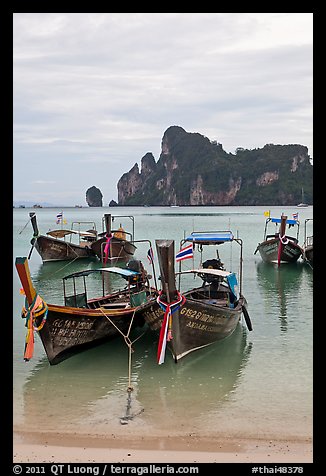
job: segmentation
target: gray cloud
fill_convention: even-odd
[[[185,13],[112,13],[15,13],[14,18],[14,72],[13,77],[14,99],[14,200],[50,201],[51,197],[60,197],[60,204],[73,205],[84,201],[86,188],[94,184],[102,190],[105,204],[117,196],[116,184],[121,175],[126,172],[150,150],[158,160],[163,135],[168,126],[178,125],[190,132],[198,132],[221,143],[225,150],[232,152],[238,147],[252,148],[261,147],[267,143],[299,143],[307,146],[312,157],[312,13],[251,14]],[[55,180],[55,192],[50,184],[33,186],[34,181]]]

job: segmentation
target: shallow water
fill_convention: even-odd
[[[244,245],[243,293],[247,300],[253,331],[248,333],[245,323],[241,321],[232,336],[205,349],[192,353],[176,364],[168,353],[163,365],[156,365],[157,338],[149,332],[139,338],[133,345],[131,383],[134,391],[127,392],[129,382],[128,367],[128,348],[120,338],[86,351],[55,366],[49,365],[39,338],[37,336],[33,360],[27,363],[22,360],[26,328],[20,314],[24,299],[19,292],[20,284],[15,268],[13,272],[14,292],[14,353],[13,358],[14,380],[14,425],[16,429],[54,431],[83,432],[98,434],[149,434],[165,435],[194,433],[212,435],[266,437],[286,437],[308,438],[312,436],[312,389],[313,313],[312,309],[313,272],[307,264],[286,265],[280,269],[262,262],[259,254],[253,255],[257,245],[264,235],[264,207],[205,207],[199,208],[139,207],[106,209],[102,208],[63,209],[68,223],[75,220],[94,220],[100,229],[103,212],[110,212],[114,215],[131,215],[135,217],[135,239],[151,239],[155,251],[155,238],[174,239],[176,251],[183,236],[193,231],[231,230],[242,238]],[[37,290],[46,301],[61,303],[62,277],[77,270],[100,266],[96,261],[80,261],[73,264],[51,263],[43,265],[40,257],[34,249],[30,262],[31,274]],[[31,248],[32,228],[27,222],[29,209],[14,209],[14,256],[27,256]],[[55,217],[59,210],[49,208],[37,210],[39,230],[43,233],[55,226]],[[237,266],[237,250],[234,243],[229,251],[219,251],[227,268]],[[300,240],[302,245],[304,219],[313,217],[312,206],[298,211],[301,223]],[[138,246],[137,253],[149,271],[146,255],[148,243]],[[272,216],[280,216],[282,212],[291,215],[299,209],[272,207]],[[119,218],[126,230],[130,225],[128,219]],[[121,417],[129,417],[127,425],[121,425]]]

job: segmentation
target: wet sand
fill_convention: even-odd
[[[107,436],[100,435],[96,436],[92,435],[27,432],[14,432],[13,457],[13,463],[37,462],[42,463],[51,462],[68,463],[205,463],[313,463],[313,457],[312,441],[308,439],[249,439],[203,437],[196,435],[172,437],[139,436],[128,439],[113,435]]]

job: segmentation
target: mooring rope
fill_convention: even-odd
[[[134,310],[128,329],[127,334],[123,333],[103,310],[101,307],[100,310],[105,317],[118,331],[123,337],[126,344],[128,348],[128,378],[127,397],[127,401],[126,412],[124,416],[120,418],[120,424],[127,424],[131,420],[137,415],[143,411],[143,409],[138,412],[138,413],[133,415],[130,413],[131,409],[131,395],[133,388],[131,381],[132,365],[132,354],[134,351],[132,345],[146,333],[144,332],[133,341],[129,337],[132,326],[134,319],[136,310]]]
[[[18,234],[21,234],[24,230],[28,224],[31,220],[32,217],[30,217],[24,226],[19,232]]]

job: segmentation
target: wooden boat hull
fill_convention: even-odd
[[[58,261],[68,261],[83,258],[87,258],[96,257],[96,256],[92,249],[88,245],[83,246],[77,245],[69,242],[63,241],[53,238],[42,235],[38,236],[34,245],[37,251],[41,257],[43,262]]]
[[[149,286],[144,286],[141,273],[133,270],[114,267],[86,270],[74,273],[63,278],[64,286],[64,305],[46,303],[36,291],[33,285],[26,257],[16,257],[16,268],[26,297],[24,306],[22,310],[22,317],[26,319],[25,325],[27,329],[24,357],[26,361],[32,359],[34,348],[34,335],[38,332],[50,364],[54,365],[71,356],[105,341],[119,336],[127,342],[132,329],[144,326],[143,309],[146,309],[145,303],[151,302],[157,294],[156,289]],[[108,294],[104,293],[99,297],[87,299],[86,276],[95,272],[107,275],[112,273],[127,277],[128,281],[127,287]],[[81,290],[77,282],[80,278],[84,286]],[[144,303],[144,307],[139,306]]]
[[[306,220],[305,218],[304,229],[304,233],[303,254],[303,258],[304,262],[308,263],[312,268],[313,266],[313,234],[309,235],[308,234],[308,222],[313,222],[313,218],[307,218]]]
[[[109,259],[114,260],[127,261],[132,258],[135,252],[136,248],[134,244],[129,241],[120,239],[115,237],[113,237],[110,242],[109,251]],[[104,237],[97,240],[91,244],[91,250],[98,258],[102,260],[104,247],[108,238]]]
[[[304,248],[303,257],[304,261],[308,262],[312,267],[313,263],[313,246],[306,246],[308,247]]]
[[[263,261],[277,264],[279,259],[279,250],[280,242],[279,238],[273,238],[275,239],[270,239],[258,244],[257,248]],[[302,248],[297,244],[293,241],[289,240],[286,244],[282,244],[280,259],[280,264],[285,263],[293,263],[297,261],[302,254]]]
[[[89,348],[116,337],[126,335],[130,327],[133,328],[144,325],[144,321],[141,315],[135,312],[135,308],[131,308],[118,310],[109,310],[103,309],[103,312],[98,309],[85,309],[49,304],[47,317],[43,326],[38,332],[48,359],[50,364],[54,365],[76,354]],[[44,313],[36,318],[37,327],[41,325]]]
[[[242,309],[246,304],[244,296],[240,298],[236,307],[220,306],[214,305],[213,299],[211,305],[208,300],[205,302],[187,298],[187,294],[193,292],[193,290],[183,294],[187,302],[180,308],[178,317],[172,319],[172,339],[167,344],[176,362],[189,353],[212,344],[231,335],[235,329],[241,317]],[[143,316],[150,329],[159,333],[162,326],[164,313],[160,306],[154,302],[143,310]]]

